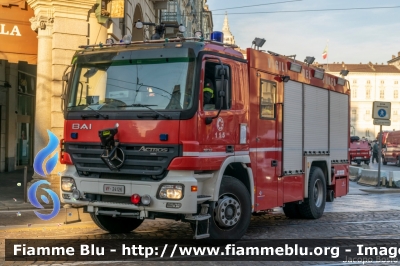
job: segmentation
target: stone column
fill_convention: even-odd
[[[50,112],[49,108],[51,103],[52,79],[51,81],[52,65],[52,46],[53,20],[51,13],[47,12],[43,12],[50,16],[44,16],[40,14],[30,19],[32,31],[33,30],[38,32],[38,35],[37,79],[36,102],[35,116],[34,139],[34,155],[35,155],[48,144],[48,137],[47,130],[51,128]],[[44,178],[34,173],[34,179],[39,179]],[[47,10],[52,10],[48,8]]]
[[[35,17],[30,20],[32,24],[32,29],[38,32],[38,53],[37,76],[37,86],[35,120],[35,134],[34,151],[35,155],[48,144],[49,136],[48,138],[47,129],[56,135],[59,139],[63,139],[63,132],[64,120],[61,108],[62,76],[66,67],[71,63],[72,57],[78,46],[86,44],[89,37],[88,26],[88,18],[96,3],[96,0],[27,0],[27,2],[34,11]],[[52,189],[59,194],[59,177],[57,173],[63,170],[65,166],[58,163],[54,170],[46,178],[51,184]],[[31,183],[43,178],[35,173]],[[108,30],[104,27],[103,31]]]

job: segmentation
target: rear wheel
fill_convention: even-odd
[[[292,202],[290,203],[285,203],[283,209],[285,216],[291,219],[301,218],[301,215],[299,209],[299,204],[297,204]]]
[[[308,198],[305,199],[303,203],[299,205],[299,209],[300,213],[303,218],[314,219],[320,218],[323,214],[325,206],[326,200],[326,183],[324,175],[321,169],[318,167],[313,166],[311,169],[309,178],[308,189]]]
[[[209,223],[209,229],[210,239],[240,239],[246,232],[250,222],[251,214],[251,201],[249,192],[242,182],[235,178],[228,176],[223,176],[219,193],[219,198],[217,202],[209,202],[209,212],[211,216]],[[207,227],[207,221],[198,222],[198,234],[202,234],[206,233]],[[192,228],[194,231],[196,227],[195,223],[191,223]]]
[[[363,162],[367,165],[369,165],[370,161],[368,160],[369,161],[365,161]]]
[[[144,219],[129,218],[123,217],[116,217],[101,215],[96,215],[95,213],[91,213],[91,217],[95,224],[100,228],[111,233],[128,233],[134,230],[138,227],[143,223]]]
[[[383,165],[387,165],[387,162],[383,156],[382,161]]]

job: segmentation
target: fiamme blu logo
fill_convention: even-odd
[[[59,145],[59,140],[51,131],[47,130],[49,141],[46,147],[39,151],[34,160],[33,166],[36,173],[44,177],[47,177],[55,167],[57,163],[59,154],[55,152]],[[46,188],[40,188],[44,191],[49,195],[53,204],[53,211],[49,214],[45,214],[35,211],[35,213],[40,219],[45,220],[49,220],[55,217],[59,213],[60,209],[60,201],[56,193],[50,189]],[[41,180],[36,182],[29,188],[28,193],[28,198],[32,205],[40,210],[44,208],[39,202],[36,196],[38,188],[42,185],[51,185],[51,183],[46,180]],[[44,195],[41,195],[41,199],[45,204],[50,204],[48,197]]]

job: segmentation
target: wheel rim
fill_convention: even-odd
[[[237,224],[240,219],[241,213],[241,208],[240,203],[236,199],[229,195],[223,195],[218,201],[217,206],[215,210],[215,219],[221,227],[225,228],[230,227],[231,227]]]
[[[322,180],[316,180],[314,184],[314,189],[313,194],[316,207],[321,207],[323,200],[323,185],[321,181]]]

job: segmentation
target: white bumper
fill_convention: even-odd
[[[147,194],[151,196],[151,202],[149,206],[138,206],[125,201],[122,203],[98,201],[76,200],[72,198],[72,193],[63,191],[60,187],[61,202],[65,203],[84,206],[88,206],[139,211],[172,213],[183,214],[190,214],[197,213],[197,192],[191,192],[191,186],[198,186],[198,183],[194,175],[193,171],[169,171],[168,175],[161,181],[139,181],[91,178],[79,177],[74,166],[68,166],[66,170],[61,173],[61,177],[70,177],[74,179],[78,190],[83,194],[92,194],[123,197],[128,200],[134,194],[144,195]],[[184,186],[183,198],[181,200],[161,199],[157,198],[159,189],[162,184],[180,184]],[[123,185],[125,189],[125,194],[104,193],[103,189],[105,184],[110,185]],[[181,203],[181,208],[175,208],[167,207],[167,203]],[[71,199],[64,199],[65,194],[70,194]]]

